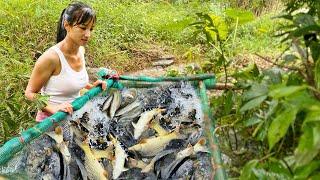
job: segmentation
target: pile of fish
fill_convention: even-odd
[[[176,83],[170,85],[147,89],[125,89],[120,91],[113,89],[94,98],[82,108],[68,117],[65,121],[30,144],[27,148],[22,166],[28,178],[33,179],[158,179],[209,179],[211,167],[209,151],[206,145],[202,124],[203,115],[200,106],[200,102],[192,86],[186,83]]]

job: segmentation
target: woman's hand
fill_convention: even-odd
[[[99,85],[103,86],[102,87],[102,90],[106,90],[107,86],[105,81],[101,80],[99,80],[95,81],[93,84],[89,84],[84,88],[89,89],[90,89]]]
[[[61,111],[71,114],[73,113],[73,108],[71,104],[67,102],[65,103],[64,103],[54,106],[49,107],[50,110],[52,114],[57,113],[55,112]]]

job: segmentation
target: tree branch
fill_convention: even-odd
[[[255,55],[268,62],[279,67],[288,69],[300,72],[302,72],[302,70],[300,68],[289,66],[284,65],[274,62],[268,58],[266,57],[262,57],[264,56],[257,54],[259,53],[254,53]]]

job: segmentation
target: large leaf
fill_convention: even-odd
[[[251,86],[250,90],[249,90],[245,92],[244,92],[242,97],[244,101],[247,101],[252,99],[263,95],[267,95],[268,91],[268,86],[265,84],[261,83],[261,84],[256,83]]]
[[[251,100],[245,104],[243,104],[245,105],[241,107],[240,112],[243,112],[254,108],[260,106],[260,104],[268,97],[265,95],[261,96],[260,96]]]
[[[256,179],[255,175],[253,173],[253,169],[257,166],[259,161],[257,160],[252,160],[247,163],[246,164],[242,170],[241,173],[240,180],[247,180]]]
[[[227,24],[226,24],[224,19],[222,19],[222,17],[216,15],[210,14],[208,14],[208,15],[213,23],[211,26],[211,28],[214,28],[218,34],[220,40],[222,40],[222,41],[227,39],[228,33],[228,28]]]
[[[233,9],[229,8],[230,9],[226,9],[225,14],[226,12],[226,15],[235,20],[239,19],[238,20],[238,23],[241,24],[243,24],[254,20],[254,16],[252,12],[250,11],[245,11],[237,9]]]
[[[300,138],[298,146],[295,152],[296,163],[296,167],[298,167],[306,165],[313,160],[314,157],[319,153],[320,147],[320,124],[307,124],[303,129],[303,134]]]
[[[307,164],[307,165],[296,168],[294,172],[294,179],[308,179],[308,178],[312,173],[313,172],[319,168],[320,166],[320,161],[313,161]]]
[[[279,113],[277,117],[273,120],[268,130],[268,135],[269,149],[271,150],[278,141],[286,134],[288,129],[290,125],[295,119],[298,109],[295,108],[291,106],[292,107],[288,107],[284,112]]]
[[[308,26],[316,24],[316,23],[312,15],[304,13],[300,13],[299,15],[298,13],[294,19],[294,23],[299,27],[304,26],[302,27],[307,26]]]
[[[269,96],[273,97],[274,98],[278,98],[285,97],[302,90],[307,88],[307,86],[284,86],[286,87],[282,87],[275,89],[274,89],[269,92]]]
[[[306,117],[303,123],[303,128],[306,124],[311,123],[320,123],[320,106],[318,105],[312,105],[311,103],[309,109],[308,107],[309,111],[307,113]]]

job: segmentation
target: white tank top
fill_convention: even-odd
[[[61,66],[61,70],[59,74],[57,75],[52,75],[49,79],[47,83],[43,86],[41,90],[41,94],[46,95],[50,95],[48,104],[55,105],[60,104],[66,102],[70,102],[70,103],[76,98],[80,96],[80,90],[86,86],[89,82],[89,80],[87,72],[85,66],[84,54],[82,54],[83,67],[82,68],[79,72],[76,71],[71,68],[62,52],[57,46],[53,46],[52,48],[58,55],[60,60]]]

